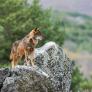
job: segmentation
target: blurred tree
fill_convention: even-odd
[[[39,27],[43,32],[46,36],[47,37],[45,41],[40,43],[40,45],[38,46],[40,46],[46,42],[52,40],[58,42],[61,46],[64,40],[64,31],[61,30],[60,22],[57,21],[59,20],[53,22],[54,19],[51,20],[52,13],[51,10],[43,9],[42,8],[39,2],[39,0],[33,0],[32,4],[31,5],[26,1],[28,0],[0,0],[0,39],[1,37],[0,44],[1,42],[0,47],[0,62],[4,63],[5,62],[9,61],[9,55],[11,47],[11,45],[14,41],[22,38],[23,37],[34,28],[37,27]]]
[[[83,82],[83,76],[80,72],[79,68],[78,67],[74,67],[73,71],[72,78],[71,88],[72,92],[79,92],[81,90],[80,83]]]
[[[92,76],[90,79],[86,79],[82,73],[80,72],[79,67],[74,65],[72,76],[71,88],[69,89],[73,92],[91,92],[92,90]]]

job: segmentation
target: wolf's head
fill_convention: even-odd
[[[31,32],[33,35],[33,39],[38,40],[43,40],[44,38],[44,36],[41,31],[37,28],[33,29]]]

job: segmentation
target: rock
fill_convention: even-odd
[[[7,77],[4,82],[3,85],[2,90],[1,88],[1,92],[48,92],[45,90],[52,90],[51,86],[50,87],[50,82],[48,77],[46,73],[46,76],[45,74],[40,68],[36,67],[35,68],[31,67],[24,66],[20,66],[16,68],[13,72],[11,76],[12,77]],[[50,91],[52,92],[54,91]]]
[[[56,43],[52,42],[47,42],[43,47],[36,49],[35,53],[36,59],[35,57],[36,62],[35,63],[35,67],[29,66],[31,67],[26,66],[22,66],[22,65],[15,67],[17,68],[13,71],[7,71],[11,74],[7,75],[8,73],[5,76],[1,83],[3,83],[2,85],[1,92],[69,92],[71,81],[72,66],[72,62],[70,60],[66,55],[61,47],[59,47]],[[0,76],[2,76],[1,73]]]
[[[7,77],[11,74],[10,73],[8,68],[3,68],[1,69],[0,70],[0,90],[2,88],[3,84],[3,83],[6,78]]]

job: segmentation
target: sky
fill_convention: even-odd
[[[90,15],[92,16],[92,0],[41,0],[41,3],[44,8],[49,8],[49,7],[55,10],[63,11],[74,12],[78,12],[83,14]]]

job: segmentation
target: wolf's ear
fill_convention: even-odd
[[[36,29],[39,30],[39,28]]]
[[[33,29],[36,31],[37,31],[37,28]]]

